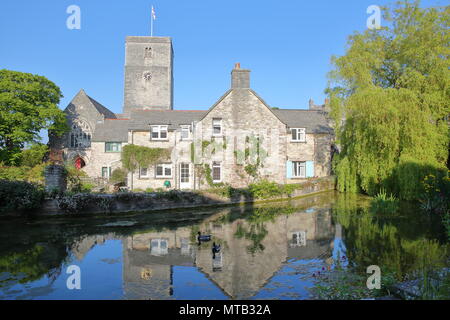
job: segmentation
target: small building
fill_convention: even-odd
[[[231,73],[231,86],[209,110],[173,110],[173,52],[171,39],[167,37],[132,37],[126,38],[124,106],[122,114],[115,114],[81,90],[73,99],[65,110],[71,130],[61,138],[50,137],[50,148],[61,153],[64,161],[72,164],[93,178],[109,179],[114,169],[121,167],[121,152],[125,146],[131,144],[153,148],[164,148],[171,152],[169,158],[140,167],[128,174],[127,186],[131,189],[164,188],[191,189],[207,188],[216,184],[226,184],[242,188],[257,179],[264,178],[281,184],[296,183],[308,178],[327,176],[331,174],[332,147],[334,135],[328,119],[327,104],[316,106],[311,99],[308,109],[287,109],[271,108],[250,86],[250,70],[244,69],[237,63]]]

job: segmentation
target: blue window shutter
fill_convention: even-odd
[[[314,177],[314,161],[306,161],[306,176],[307,178]]]
[[[293,166],[292,168],[292,163],[291,161],[287,161],[286,164],[286,177],[288,178],[292,178],[292,172]]]

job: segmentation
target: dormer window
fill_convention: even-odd
[[[296,142],[306,142],[306,129],[304,128],[292,128],[291,131],[292,136],[291,141]]]
[[[212,123],[213,134],[214,136],[218,136],[222,134],[222,119],[218,118],[213,118]]]
[[[167,140],[168,138],[168,126],[166,125],[153,125],[155,126],[151,126],[151,140]]]

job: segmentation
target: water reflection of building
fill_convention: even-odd
[[[131,236],[123,240],[123,254],[124,258],[123,271],[124,290],[126,298],[137,299],[170,299],[172,295],[173,275],[173,266],[195,266],[223,291],[229,298],[242,299],[249,298],[256,294],[289,259],[326,259],[332,256],[334,229],[331,220],[331,212],[327,209],[318,209],[277,216],[274,220],[261,223],[253,223],[243,219],[238,219],[228,223],[218,223],[217,216],[212,217],[199,226],[201,230],[209,232],[222,243],[221,255],[212,260],[211,245],[198,247],[190,242],[191,236],[196,233],[189,226],[171,230],[148,232]],[[243,229],[254,234],[253,241],[241,234]],[[255,239],[261,240],[255,244]]]

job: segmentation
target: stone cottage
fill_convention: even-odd
[[[122,114],[115,114],[81,90],[73,99],[65,110],[71,130],[62,137],[50,137],[50,145],[54,153],[61,154],[63,160],[86,172],[90,177],[108,180],[115,169],[122,167],[121,155],[125,146],[131,144],[152,148],[168,149],[170,156],[153,163],[142,165],[128,172],[127,186],[132,189],[163,188],[192,189],[206,188],[216,184],[227,184],[242,188],[260,177],[282,184],[299,182],[310,177],[323,177],[331,174],[331,159],[333,135],[327,115],[327,102],[323,105],[316,105],[310,100],[309,109],[280,109],[269,106],[250,86],[250,70],[242,69],[238,63],[231,72],[231,86],[209,110],[173,110],[173,52],[171,39],[167,37],[126,37],[124,106]]]

